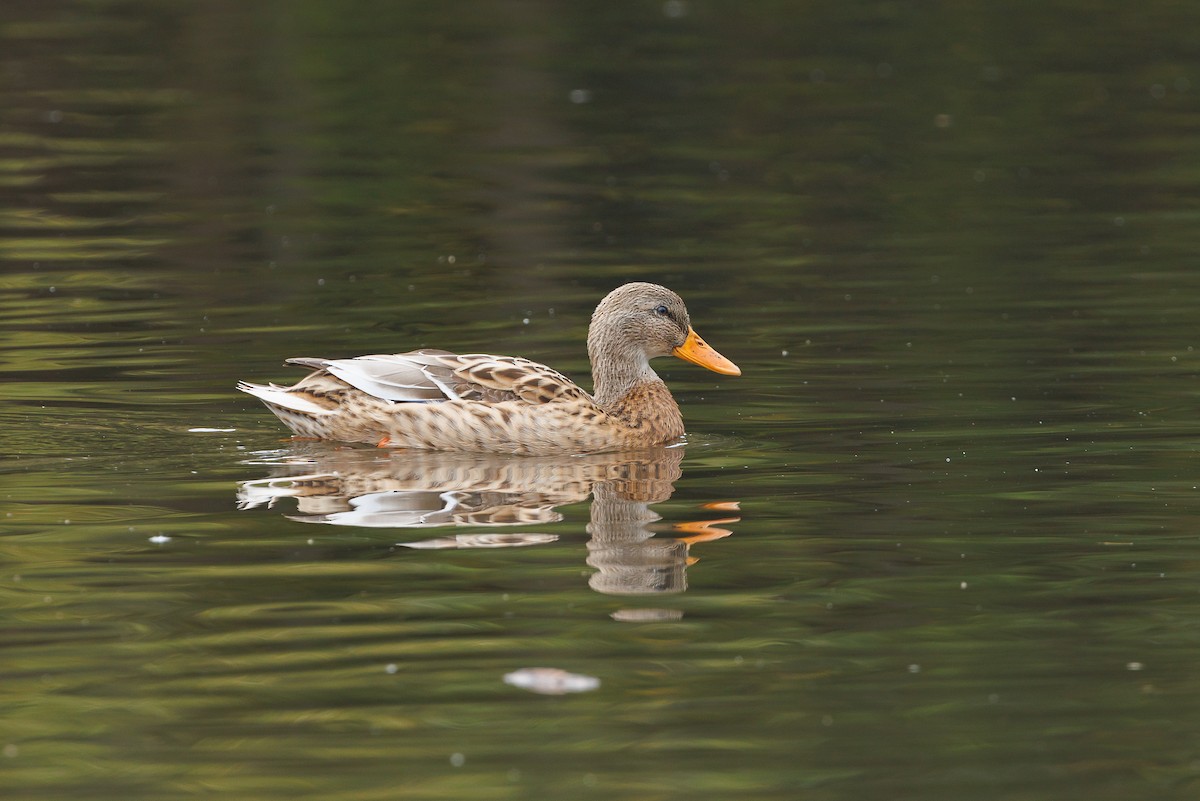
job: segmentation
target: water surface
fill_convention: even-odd
[[[969,6],[653,3],[632,7],[528,2],[348,8],[338,5],[338,3],[8,3],[0,14],[0,501],[0,782],[6,798],[746,798],[1179,799],[1195,797],[1196,531],[1199,318],[1196,11],[1177,3]],[[295,377],[283,358],[403,351],[425,346],[528,355],[586,382],[585,325],[598,298],[625,280],[658,280],[684,295],[698,331],[745,372],[729,379],[677,361],[655,362],[680,401],[691,435],[684,449],[566,460],[417,455],[289,441],[275,418],[232,384]]]

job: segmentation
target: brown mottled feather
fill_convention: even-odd
[[[649,358],[679,352],[694,337],[683,302],[670,290],[650,284],[629,284],[615,290],[596,308],[588,340],[597,395],[591,395],[552,368],[520,357],[427,350],[334,360],[304,357],[287,361],[314,371],[291,387],[239,383],[238,388],[261,399],[290,429],[301,436],[434,450],[485,451],[532,455],[612,451],[661,445],[677,440],[685,433],[680,412],[668,389],[649,366]],[[696,362],[727,373],[738,369],[718,355],[727,367],[717,368],[689,356]]]

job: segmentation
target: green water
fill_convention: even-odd
[[[0,17],[0,793],[7,799],[731,799],[1192,799],[1200,786],[1198,574],[1200,349],[1200,7],[1171,2],[929,6],[899,3],[210,3],[6,2]],[[683,294],[698,332],[744,370],[731,379],[671,359],[655,362],[679,399],[690,433],[688,447],[654,455],[525,459],[400,454],[289,441],[277,420],[233,383],[296,378],[283,358],[405,351],[424,346],[528,355],[586,382],[585,325],[602,294],[626,280],[656,280]],[[542,694],[511,677],[533,667],[586,676],[579,692]]]

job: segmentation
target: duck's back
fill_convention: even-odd
[[[650,446],[678,438],[684,432],[677,407],[662,382],[644,389],[643,397],[627,399],[638,405],[648,402],[662,413],[649,416],[625,415],[633,408],[602,409],[589,394],[555,370],[531,360],[514,357],[426,350],[402,354],[374,355],[338,360],[299,358],[287,361],[314,371],[291,387],[242,383],[238,388],[261,399],[297,436],[432,450],[495,452],[532,455],[609,451]]]

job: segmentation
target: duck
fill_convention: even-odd
[[[410,449],[528,455],[601,453],[665,446],[682,440],[685,430],[678,404],[649,361],[668,354],[723,375],[740,376],[741,369],[706,343],[692,327],[686,306],[678,294],[657,284],[636,281],[614,289],[595,307],[586,340],[594,387],[591,394],[554,369],[526,358],[478,353],[461,354],[435,349],[334,359],[302,357],[286,359],[285,364],[307,368],[311,372],[292,386],[238,382],[237,389],[260,399],[297,437]]]

